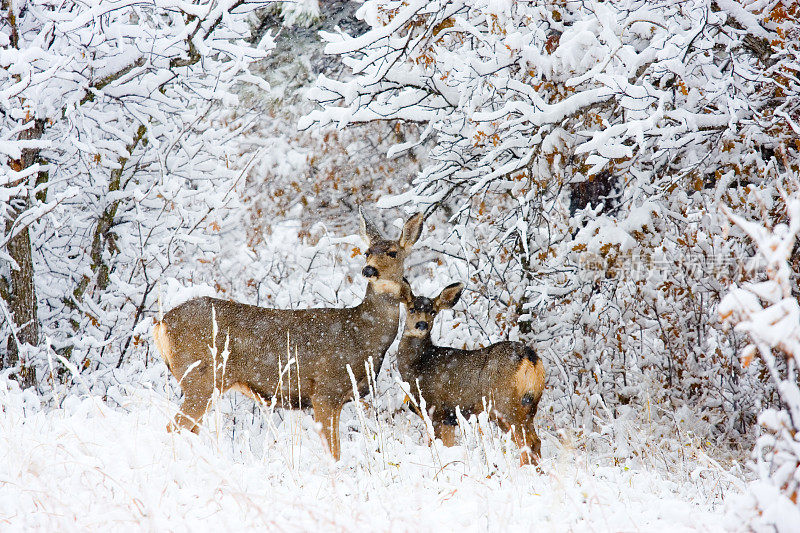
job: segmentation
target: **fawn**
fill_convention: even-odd
[[[216,389],[223,393],[232,388],[261,401],[275,397],[287,399],[292,408],[313,407],[315,421],[319,422],[331,453],[337,461],[340,457],[339,419],[342,406],[353,397],[353,389],[346,365],[350,365],[359,389],[367,392],[366,361],[372,356],[376,368],[380,368],[385,353],[397,335],[401,302],[404,298],[403,269],[404,261],[421,234],[423,218],[421,213],[411,216],[405,223],[398,240],[383,239],[377,228],[360,214],[361,235],[369,242],[362,274],[369,282],[361,304],[350,308],[318,308],[298,310],[271,309],[208,297],[192,299],[172,309],[154,326],[155,345],[184,392],[184,401],[169,430],[184,428],[196,433]],[[300,361],[295,369],[291,369],[292,379],[280,378],[285,369],[280,367],[296,349]],[[211,345],[221,348],[227,345],[228,355],[225,361],[212,357]],[[212,309],[218,328],[217,338],[212,340]]]
[[[533,349],[519,342],[500,342],[477,350],[464,350],[433,345],[431,338],[431,329],[437,313],[444,309],[451,309],[458,301],[465,286],[461,283],[454,283],[444,288],[436,298],[417,297],[408,288],[406,301],[407,313],[405,327],[398,351],[398,368],[403,380],[409,382],[412,391],[416,390],[416,382],[426,403],[436,436],[447,446],[454,445],[454,431],[457,424],[456,407],[467,417],[484,409],[484,402],[491,402],[491,418],[505,431],[513,430],[514,442],[523,450],[520,464],[537,463],[540,456],[541,443],[535,431],[533,421],[545,384],[545,373],[543,363]]]

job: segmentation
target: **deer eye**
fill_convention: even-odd
[[[397,252],[395,251],[391,251],[387,252],[387,254],[389,257],[394,258],[397,256]]]
[[[371,253],[370,251],[366,251],[364,255],[366,256],[364,257],[368,257],[372,254]]]

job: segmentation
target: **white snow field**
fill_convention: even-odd
[[[678,422],[668,430],[647,420],[646,413],[622,415],[609,425],[598,421],[593,432],[584,436],[573,431],[555,431],[545,415],[539,417],[543,447],[542,471],[518,465],[518,454],[492,426],[473,419],[459,447],[427,447],[422,423],[405,411],[379,416],[365,403],[349,404],[342,416],[343,459],[335,464],[325,450],[309,412],[268,410],[237,394],[225,395],[207,416],[200,435],[168,433],[164,428],[178,407],[169,394],[139,385],[109,388],[105,398],[95,395],[59,397],[54,408],[41,405],[39,397],[0,375],[0,531],[305,531],[718,531],[737,525],[726,519],[727,498],[743,491],[742,469],[737,465],[724,467]]]

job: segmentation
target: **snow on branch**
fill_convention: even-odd
[[[775,385],[781,400],[781,407],[767,410],[760,415],[759,421],[764,430],[753,451],[754,469],[759,478],[750,485],[749,501],[743,513],[751,526],[758,530],[793,531],[800,522],[800,507],[797,500],[800,495],[800,389],[797,372],[800,355],[800,305],[793,291],[792,272],[789,262],[800,230],[800,196],[796,193],[788,198],[784,197],[788,222],[769,227],[761,223],[750,221],[734,214],[726,207],[725,212],[732,222],[746,233],[754,243],[767,280],[732,288],[719,304],[719,313],[723,319],[748,336],[751,344],[744,349],[743,364],[749,365],[755,355],[759,356]]]
[[[0,195],[5,231],[0,240],[10,270],[0,269],[0,277],[19,272],[19,285],[32,289],[27,306],[34,317],[37,301],[43,328],[59,352],[99,362],[110,354],[119,365],[133,342],[135,326],[146,316],[157,280],[168,272],[176,273],[182,256],[191,251],[199,255],[212,251],[215,234],[235,199],[229,192],[236,187],[241,175],[230,166],[225,146],[229,132],[219,126],[227,107],[238,103],[237,84],[265,84],[249,70],[252,64],[268,55],[274,44],[269,34],[252,45],[251,12],[273,2],[262,0],[202,0],[194,2],[167,0],[78,1],[24,0],[2,3],[0,34]],[[13,282],[4,297],[14,302]]]

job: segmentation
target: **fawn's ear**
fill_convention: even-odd
[[[454,283],[444,288],[434,301],[434,307],[437,312],[446,309],[454,307],[459,300],[465,285],[459,282],[460,283]]]
[[[367,220],[360,206],[359,209],[360,234],[368,243],[370,245],[376,240],[382,239],[382,235],[376,226],[371,221]]]
[[[417,213],[409,218],[405,223],[399,240],[399,245],[403,248],[408,251],[419,238],[421,234],[423,223],[423,218],[422,213]]]

